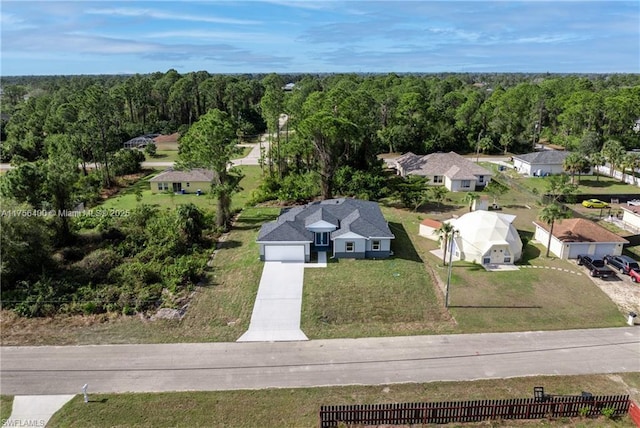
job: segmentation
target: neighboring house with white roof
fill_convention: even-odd
[[[572,153],[567,151],[547,150],[535,152],[513,156],[513,161],[514,169],[520,174],[532,176],[540,176],[560,174],[564,172],[563,164],[566,157]]]
[[[495,264],[513,264],[522,257],[523,244],[513,223],[516,216],[490,211],[479,210],[462,215],[456,219],[447,220],[457,232],[454,236],[452,247],[452,255],[455,260],[464,260],[484,265]]]
[[[264,261],[287,261],[306,262],[310,261],[312,252],[327,252],[335,258],[370,258],[375,259],[388,258],[391,254],[391,241],[394,237],[377,203],[355,199],[343,198],[322,201],[283,210],[277,220],[263,224],[256,240],[259,245],[260,259]]]
[[[490,180],[493,173],[488,170],[465,158],[454,152],[444,153],[433,153],[423,156],[416,155],[409,152],[395,159],[394,165],[398,174],[404,177],[411,175],[417,175],[427,177],[430,185],[442,185],[451,191],[473,191],[480,187],[484,187]]]
[[[199,168],[188,170],[176,170],[169,168],[150,179],[151,189],[152,193],[157,193],[167,191],[171,191],[175,193],[205,193],[211,189],[211,182],[213,178],[213,172],[209,170]]]

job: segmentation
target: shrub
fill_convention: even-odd
[[[133,174],[139,172],[141,169],[141,162],[145,160],[144,154],[138,150],[120,149],[113,156],[112,163],[114,174],[120,176],[120,175]]]
[[[86,278],[93,283],[100,283],[105,281],[110,271],[120,264],[123,258],[111,249],[98,249],[86,255],[83,259],[78,262],[74,263],[74,267],[82,270]]]
[[[146,154],[150,156],[150,157],[154,157],[156,156],[157,148],[155,143],[151,143],[147,144],[144,150]]]
[[[280,184],[280,188],[277,192],[277,196],[279,200],[287,202],[303,202],[313,198],[320,193],[320,189],[317,174],[311,172],[303,174],[291,174],[285,177]]]

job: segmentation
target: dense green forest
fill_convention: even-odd
[[[69,211],[81,203],[90,208],[99,202],[101,193],[120,185],[124,175],[139,173],[144,156],[140,151],[123,149],[123,142],[139,135],[180,132],[181,164],[215,169],[217,208],[209,213],[193,205],[179,205],[171,211],[140,204],[127,218],[2,215],[2,304],[28,316],[113,311],[132,313],[149,310],[161,305],[177,306],[204,274],[206,266],[205,250],[213,246],[216,234],[228,227],[232,195],[240,190],[241,176],[225,169],[236,142],[251,141],[260,133],[270,132],[271,151],[264,159],[262,184],[252,197],[252,203],[269,200],[302,201],[318,196],[329,198],[336,194],[376,199],[395,191],[406,206],[417,206],[424,198],[419,178],[394,185],[385,177],[378,154],[412,152],[419,154],[442,151],[504,154],[530,152],[538,142],[552,143],[583,154],[575,163],[579,170],[586,159],[594,165],[606,162],[626,168],[631,160],[624,151],[640,147],[640,135],[632,129],[640,113],[640,75],[413,74],[283,75],[216,75],[203,71],[181,74],[173,70],[146,75],[104,76],[3,77],[0,159],[15,166],[0,178],[3,213],[36,210]]]

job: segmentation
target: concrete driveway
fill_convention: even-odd
[[[239,338],[237,342],[276,341],[292,341],[309,340],[301,330],[300,325],[304,269],[305,263],[289,262],[265,262],[261,279],[248,331]]]

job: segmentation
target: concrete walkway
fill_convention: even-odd
[[[45,427],[48,422],[53,415],[76,395],[27,395],[21,396],[19,395],[14,397],[12,412],[10,417],[4,423],[1,427]]]
[[[309,340],[300,328],[304,267],[305,263],[289,262],[265,262],[253,311],[248,331],[239,338],[237,342],[276,341],[292,341]]]

